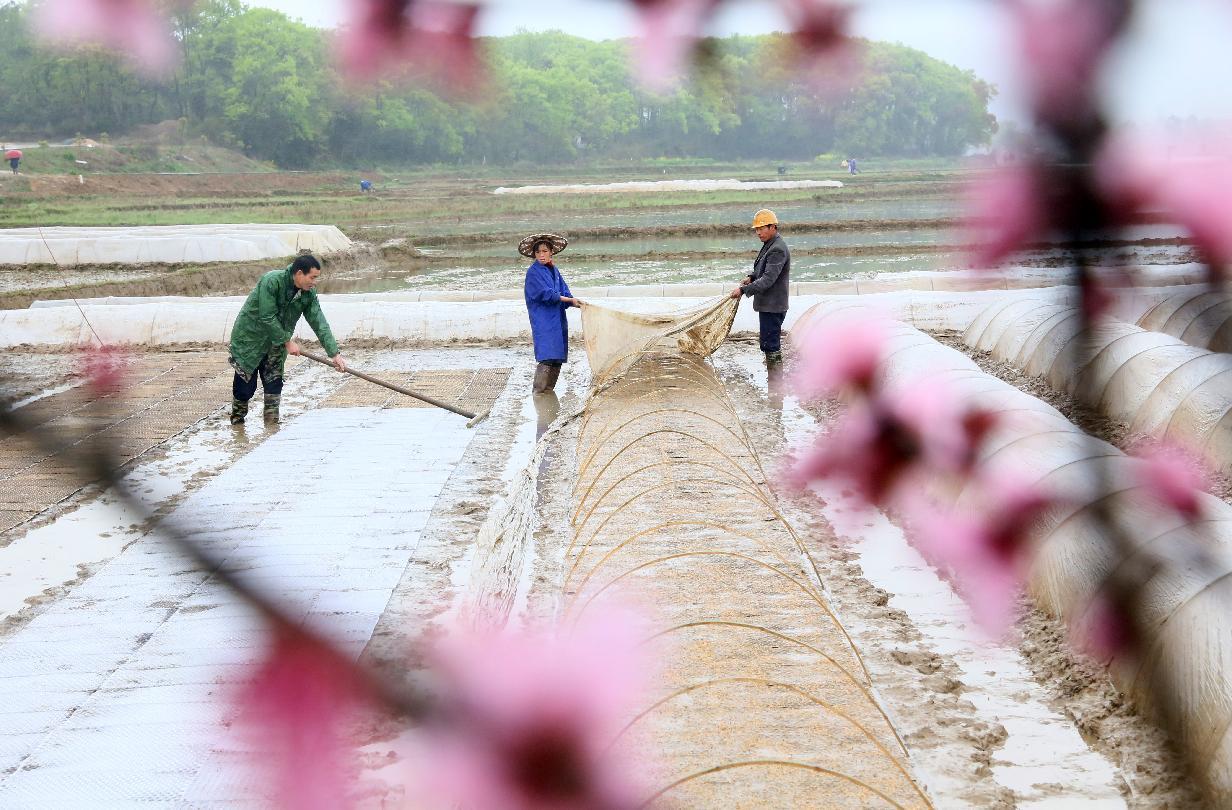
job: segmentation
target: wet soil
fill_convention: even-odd
[[[251,262],[177,265],[163,264],[119,265],[81,265],[66,267],[31,265],[18,268],[0,267],[0,309],[23,309],[37,300],[59,300],[113,296],[135,297],[150,296],[213,296],[246,295],[262,274],[285,264],[275,258]],[[364,247],[357,247],[354,251],[321,257],[323,272],[346,273],[371,264],[371,255]]]

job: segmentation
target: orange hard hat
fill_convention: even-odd
[[[777,226],[778,222],[777,218],[774,212],[768,209],[761,209],[756,212],[753,219],[753,229],[772,224]]]

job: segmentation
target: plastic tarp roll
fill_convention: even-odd
[[[1120,321],[1106,320],[1084,331],[1079,311],[1060,312],[1054,303],[1020,301],[1010,305],[995,305],[975,320],[964,335],[964,342],[976,348],[988,347],[994,358],[1010,363],[1031,376],[1043,376],[1054,390],[1064,391],[1103,414],[1127,425],[1131,432],[1173,441],[1205,454],[1212,464],[1224,472],[1232,472],[1232,356],[1191,346],[1174,337]]]
[[[64,266],[82,264],[115,264],[241,262],[293,256],[303,250],[322,255],[349,250],[354,246],[334,225],[304,225],[227,224],[125,227],[60,227],[0,229],[0,265],[54,264]]]
[[[1232,296],[1204,287],[1179,289],[1175,294],[1159,302],[1138,319],[1138,325],[1145,329],[1161,332],[1178,338],[1188,344],[1222,353],[1232,353]]]
[[[882,381],[892,389],[926,375],[931,383],[944,386],[965,405],[982,407],[997,413],[1001,419],[983,444],[975,467],[978,476],[1006,469],[1063,497],[1030,527],[1033,551],[1027,586],[1039,607],[1077,626],[1098,616],[1098,592],[1117,568],[1132,563],[1098,518],[1101,509],[1112,515],[1129,544],[1130,558],[1146,552],[1168,561],[1161,573],[1147,582],[1138,595],[1145,634],[1140,658],[1116,657],[1110,663],[1110,672],[1120,689],[1141,705],[1151,707],[1161,694],[1170,701],[1180,724],[1178,741],[1191,754],[1214,806],[1232,806],[1232,632],[1232,507],[1207,494],[1200,495],[1202,521],[1188,522],[1157,506],[1153,496],[1139,484],[1142,462],[1082,432],[1051,406],[978,369],[970,358],[901,323],[894,324],[888,356],[880,373]],[[822,305],[801,316],[796,330],[804,333],[834,319],[849,318],[857,309]],[[982,493],[970,486],[956,493],[939,486],[933,496],[962,510],[980,509]],[[972,339],[998,341],[985,332],[992,318],[972,322]],[[1117,342],[1115,335],[1134,335],[1124,325],[1108,331],[1109,345]],[[1023,338],[1045,322],[1032,317]]]

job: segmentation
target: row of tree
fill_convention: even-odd
[[[642,88],[629,70],[627,41],[595,42],[558,33],[523,33],[479,42],[492,82],[483,100],[460,101],[415,84],[382,83],[359,93],[341,80],[330,57],[333,33],[311,28],[269,9],[246,7],[236,0],[206,0],[174,20],[182,58],[174,74],[156,79],[142,76],[98,49],[46,50],[29,29],[30,5],[0,5],[0,132],[6,137],[127,132],[142,124],[181,118],[187,130],[285,167],[456,162],[562,161],[639,156],[800,159],[828,152],[868,155],[952,155],[988,142],[997,125],[986,109],[995,89],[976,76],[901,45],[861,42],[854,77],[836,85],[784,63],[782,36],[732,37],[708,43],[706,63],[686,85],[658,94]]]

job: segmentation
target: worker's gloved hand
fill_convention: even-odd
[[[332,358],[333,364],[336,370],[340,372],[346,372],[347,366],[340,353]]]
[[[293,340],[288,340],[285,345],[285,347],[289,355],[297,356],[301,355],[301,349],[298,343]]]

